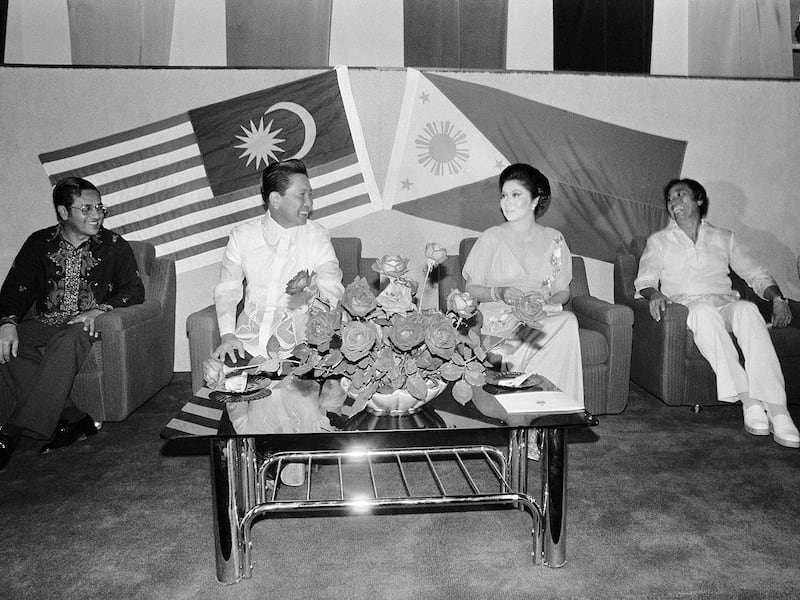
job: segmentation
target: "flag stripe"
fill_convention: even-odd
[[[134,148],[126,150],[125,142],[134,141],[136,147],[148,145],[153,145],[150,136],[159,132],[168,132],[174,127],[178,127],[182,131],[187,131],[182,127],[189,126],[188,132],[192,131],[187,113],[184,113],[176,116],[122,132],[63,149],[39,154],[41,163],[53,163],[62,159],[71,158],[88,162],[96,162],[96,159],[82,159],[82,155],[88,155],[97,150],[102,150],[105,154],[131,152]]]
[[[151,146],[140,147],[127,154],[109,157],[103,156],[100,161],[83,166],[79,163],[70,168],[55,173],[52,177],[56,180],[70,176],[79,176],[91,178],[92,182],[99,187],[107,182],[116,180],[132,166],[140,162],[139,170],[145,170],[167,162],[172,162],[195,155],[199,155],[199,151],[194,134],[190,132],[184,136]],[[49,165],[54,171],[64,167],[69,167],[68,163],[76,162],[64,160]],[[100,151],[94,153],[99,155]]]
[[[106,219],[107,222],[117,216],[124,216],[134,219],[140,219],[145,215],[150,213],[156,207],[160,210],[177,210],[188,203],[187,201],[211,198],[212,194],[206,179],[193,179],[186,182],[160,190],[156,192],[116,203],[108,203],[107,205],[114,208]]]

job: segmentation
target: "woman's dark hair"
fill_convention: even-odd
[[[544,214],[549,206],[551,198],[551,192],[548,179],[537,169],[529,164],[521,163],[516,163],[505,168],[501,173],[499,179],[499,188],[502,190],[503,185],[508,181],[517,181],[530,192],[533,198],[539,197],[539,201],[534,211],[534,216],[538,218],[540,215]]]
[[[262,173],[261,178],[261,192],[264,203],[268,206],[269,200],[269,194],[274,191],[283,195],[290,184],[291,176],[297,174],[308,176],[306,167],[302,161],[298,159],[289,159],[291,160],[280,161],[269,164]]]
[[[663,190],[664,194],[665,207],[668,203],[670,189],[679,184],[684,184],[689,188],[693,195],[694,199],[698,204],[701,218],[705,217],[707,213],[709,203],[707,193],[705,189],[700,183],[695,180],[687,178],[676,178],[667,183]]]
[[[100,194],[99,190],[92,183],[85,179],[77,177],[67,177],[57,182],[53,188],[52,194],[54,207],[56,209],[57,219],[62,220],[57,210],[58,206],[71,207],[75,198],[79,196],[85,191],[93,191]]]

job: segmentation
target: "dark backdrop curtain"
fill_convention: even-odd
[[[616,72],[621,73],[650,73],[653,15],[653,0],[553,0],[554,42],[554,71]]]
[[[505,69],[507,26],[507,0],[404,0],[404,43],[405,67],[480,68]]]
[[[232,67],[245,66],[280,67],[323,67],[328,65],[332,0],[226,0],[227,46],[227,65]]]

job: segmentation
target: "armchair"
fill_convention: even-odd
[[[638,272],[638,264],[646,243],[646,238],[635,238],[628,246],[620,249],[614,261],[614,301],[631,306],[634,314],[631,369],[631,380],[670,406],[700,406],[721,404],[717,399],[715,374],[696,346],[686,324],[689,309],[679,304],[669,304],[658,323],[649,314],[648,303],[644,298],[635,299],[634,281]],[[785,377],[788,401],[800,402],[800,304],[793,300],[789,302],[793,315],[792,326],[769,330]],[[735,273],[731,272],[733,285],[743,298],[754,302],[767,321],[771,318],[771,305],[762,299]]]
[[[114,309],[97,317],[96,324],[101,339],[93,344],[74,382],[70,395],[72,401],[96,420],[105,421],[121,421],[168,383],[172,378],[174,362],[176,283],[175,263],[172,259],[155,256],[154,246],[146,242],[130,241],[145,288],[145,300],[143,304]]]
[[[571,298],[565,309],[575,312],[579,325],[579,336],[583,369],[585,404],[587,410],[594,415],[622,413],[627,404],[629,385],[629,368],[631,356],[631,329],[633,321],[632,311],[626,306],[608,303],[590,295],[583,257],[572,256],[573,277],[570,287]],[[458,256],[449,257],[443,266],[446,273],[438,282],[440,307],[445,308],[447,295],[454,289],[464,289],[464,280],[462,276],[462,267],[477,238],[472,237],[461,240]]]
[[[202,362],[210,357],[212,351],[218,346],[221,341],[217,321],[215,306],[213,304],[189,315],[186,322],[186,328],[189,341],[190,363],[193,394],[198,392],[204,385]],[[348,285],[360,272],[362,244],[359,238],[347,237],[335,238],[331,239],[343,276],[343,284]]]

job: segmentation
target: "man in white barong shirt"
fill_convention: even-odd
[[[296,159],[269,164],[262,174],[262,195],[267,211],[263,217],[233,227],[222,259],[220,279],[213,293],[222,343],[214,352],[215,358],[234,360],[246,350],[251,356],[266,355],[267,343],[283,317],[289,297],[285,292],[286,285],[301,269],[316,273],[316,283],[322,297],[333,305],[337,304],[343,293],[342,274],[327,229],[307,218],[312,210],[312,189],[303,163]],[[236,311],[244,289],[244,307],[237,320]]]
[[[744,247],[738,244],[732,231],[711,225],[705,219],[708,207],[708,197],[702,185],[692,179],[675,179],[664,188],[666,208],[671,218],[666,228],[651,235],[641,258],[635,285],[637,296],[648,299],[651,316],[658,321],[667,303],[676,302],[688,306],[687,325],[701,354],[708,360],[716,375],[718,399],[725,402],[742,401],[745,430],[754,435],[768,435],[771,431],[777,444],[794,448],[800,447],[800,436],[787,410],[784,378],[764,320],[754,304],[740,299],[732,288],[729,272],[731,268],[750,285],[758,295],[773,302],[772,327],[785,327],[792,319],[789,305],[772,276],[749,255]],[[743,368],[729,332],[735,335],[746,361]]]
[[[232,230],[222,259],[220,279],[213,293],[222,343],[211,353],[214,358],[236,362],[238,357],[267,356],[267,343],[280,326],[279,338],[286,355],[290,354],[294,342],[303,341],[302,335],[289,339],[295,319],[287,310],[289,295],[285,292],[287,284],[301,270],[316,273],[316,286],[321,297],[333,307],[343,295],[342,274],[327,229],[308,219],[312,209],[312,190],[305,166],[300,160],[288,160],[270,164],[262,174],[262,195],[267,211],[262,218],[243,223]],[[316,381],[287,377],[271,387],[270,396],[250,401],[225,404],[231,421],[237,433],[294,433],[331,430],[326,413],[340,410],[346,396],[336,380],[327,381],[321,388]],[[304,466],[299,463],[290,463],[281,472],[281,479],[286,485],[300,486],[304,480]],[[244,308],[237,318],[236,309],[244,293]]]

